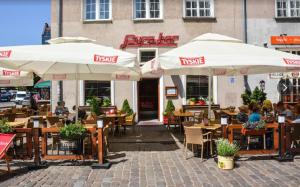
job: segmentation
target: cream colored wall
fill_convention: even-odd
[[[133,22],[132,0],[112,0],[112,22],[84,22],[82,18],[82,0],[64,0],[63,11],[63,36],[81,36],[95,39],[98,43],[118,48],[123,41],[126,34],[135,34],[141,36],[148,36],[146,35],[157,36],[161,31],[166,35],[179,35],[179,46],[184,44],[191,40],[197,36],[208,32],[219,33],[241,39],[243,39],[243,5],[241,0],[229,0],[223,1],[219,0],[215,0],[215,11],[216,22],[196,21],[185,21],[182,19],[183,15],[183,0],[164,0],[164,5],[163,12],[164,16],[162,21],[156,22]],[[132,97],[132,82],[117,82],[115,86],[115,101],[117,106],[121,106],[124,98],[128,99],[131,105],[133,104]],[[240,99],[240,91],[243,87],[242,79],[237,81],[236,88],[231,88],[225,84],[227,79],[222,78],[218,78],[218,90],[221,95],[237,95],[236,100]],[[56,37],[58,32],[57,19],[57,4],[58,0],[52,0],[52,36]],[[180,83],[180,79],[173,78],[166,76],[164,79],[164,86],[170,86],[174,85],[174,80]],[[227,105],[226,101],[226,97],[219,95],[218,101],[223,105]],[[181,95],[174,102],[179,108],[182,103]],[[127,52],[137,53],[138,49],[134,48],[126,49]],[[159,54],[169,50],[172,48],[159,48]],[[72,83],[64,83],[64,87],[72,86]],[[74,100],[68,97],[66,97],[66,102]],[[166,103],[166,97],[163,102]],[[239,104],[238,100],[236,103]]]

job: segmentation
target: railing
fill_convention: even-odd
[[[30,128],[16,128],[14,133],[16,133],[16,136],[14,140],[13,141],[13,145],[11,149],[9,150],[8,155],[14,159],[32,159],[33,157],[33,139],[32,129]]]
[[[41,131],[42,140],[41,144],[42,154],[42,159],[49,160],[77,160],[92,159],[97,158],[97,139],[96,135],[97,129],[95,128],[87,128],[88,136],[82,140],[71,142],[66,142],[60,138],[59,132],[59,128],[42,128]],[[48,149],[51,147],[51,150]]]
[[[239,153],[240,155],[247,154],[274,154],[278,152],[279,144],[278,123],[268,123],[270,124],[266,124],[266,129],[271,132],[272,132],[273,142],[272,148],[266,149],[260,149],[244,150],[240,150]],[[242,138],[243,136],[241,133],[242,128],[242,124],[232,124],[225,127],[223,127],[223,137],[224,137],[228,138],[229,142],[232,142],[238,138],[236,137]]]

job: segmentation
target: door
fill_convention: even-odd
[[[144,79],[138,82],[138,100],[139,116],[139,120],[148,120],[159,119],[159,79],[155,78],[156,79]]]

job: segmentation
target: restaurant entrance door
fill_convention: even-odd
[[[139,120],[146,120],[159,119],[159,79],[155,78],[155,79],[150,78],[148,79],[142,79],[142,80],[138,82],[138,104],[139,116]]]

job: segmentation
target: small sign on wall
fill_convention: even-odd
[[[178,95],[178,91],[177,87],[165,87],[165,93],[166,97],[177,97]]]
[[[231,84],[235,84],[236,82],[236,77],[232,76],[230,76],[229,79],[229,83]]]

